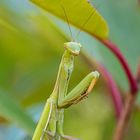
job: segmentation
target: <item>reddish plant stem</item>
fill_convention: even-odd
[[[122,109],[122,101],[120,93],[116,84],[112,76],[111,75],[103,65],[96,62],[97,63],[95,63],[91,57],[84,52],[82,52],[82,57],[83,59],[88,65],[91,69],[92,71],[95,67],[95,64],[97,68],[100,72],[101,72],[103,77],[105,80],[109,90],[110,90],[111,95],[115,110],[116,114],[116,118],[119,119]]]
[[[122,101],[121,95],[115,81],[114,80],[112,76],[108,71],[103,65],[100,65],[101,69],[107,84],[111,92],[112,100],[113,100],[116,111],[116,116],[118,120],[120,117],[123,106]]]
[[[138,88],[137,83],[134,77],[133,76],[133,75],[126,60],[119,49],[120,48],[116,48],[118,47],[109,40],[98,40],[101,42],[109,49],[111,50],[118,59],[120,62],[120,63],[122,66],[126,74],[129,81],[129,82],[131,89],[131,94],[133,94],[137,93]]]
[[[113,139],[114,140],[123,140],[123,137],[127,128],[128,123],[131,115],[132,109],[134,105],[135,99],[137,94],[138,88],[137,80],[134,78],[132,73],[126,60],[119,49],[118,50],[117,46],[110,41],[108,40],[100,40],[99,38],[99,41],[103,43],[107,48],[111,50],[118,59],[124,70],[128,79],[130,86],[130,91],[131,89],[130,93],[126,99],[126,101],[120,117],[117,124],[115,132]]]
[[[139,60],[137,71],[136,78],[138,85],[140,84],[140,62]]]
[[[129,94],[127,98],[126,99],[125,105],[122,112],[121,116],[117,124],[117,125],[113,139],[114,140],[123,140],[124,135],[127,129],[128,124],[130,119],[131,113],[134,105],[135,99],[136,95],[135,97],[136,94]]]

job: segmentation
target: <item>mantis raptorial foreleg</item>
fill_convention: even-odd
[[[84,98],[90,93],[94,86],[100,74],[96,71],[89,74],[70,92],[67,95],[67,90],[69,82],[70,77],[73,70],[74,60],[74,56],[78,55],[80,51],[81,46],[79,43],[73,42],[69,42],[64,44],[64,46],[66,49],[64,53],[60,64],[58,73],[54,89],[52,93],[48,99],[43,111],[43,112],[39,121],[36,129],[32,139],[35,140],[62,140],[60,139],[69,140],[79,140],[70,136],[64,135],[63,130],[64,113],[64,109],[68,107],[73,104],[75,104],[82,100]]]
[[[95,72],[92,72],[85,77],[71,92],[69,92],[63,100],[64,101],[59,102],[58,105],[59,108],[66,108],[73,104],[76,104],[77,103],[89,94],[93,88],[99,76],[99,74],[96,70]]]

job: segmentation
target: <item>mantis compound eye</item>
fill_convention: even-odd
[[[74,55],[79,55],[81,48],[82,47],[80,43],[74,42],[66,42],[68,43],[64,43],[64,47]]]

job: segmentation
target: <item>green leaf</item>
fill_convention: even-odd
[[[67,0],[30,0],[47,11],[67,21],[66,19],[67,19],[64,12],[66,12],[66,14],[68,18],[68,20],[71,24],[92,35],[99,38],[107,38],[109,30],[107,24],[103,18],[93,6],[86,0],[73,0],[75,1]],[[87,19],[90,18],[89,20]]]
[[[0,90],[0,116],[2,116],[6,118],[8,120],[15,123],[26,130],[29,134],[32,134],[34,130],[35,126],[35,124],[31,117],[30,117],[20,105],[21,104],[18,104],[16,100],[14,100],[11,96],[6,94],[5,92]]]

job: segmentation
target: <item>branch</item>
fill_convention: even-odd
[[[135,99],[136,95],[135,97],[136,94],[129,94],[127,98],[126,99],[125,106],[123,110],[120,118],[117,124],[117,125],[114,136],[113,140],[123,140],[123,137],[126,131],[130,118],[132,110],[134,105]]]

